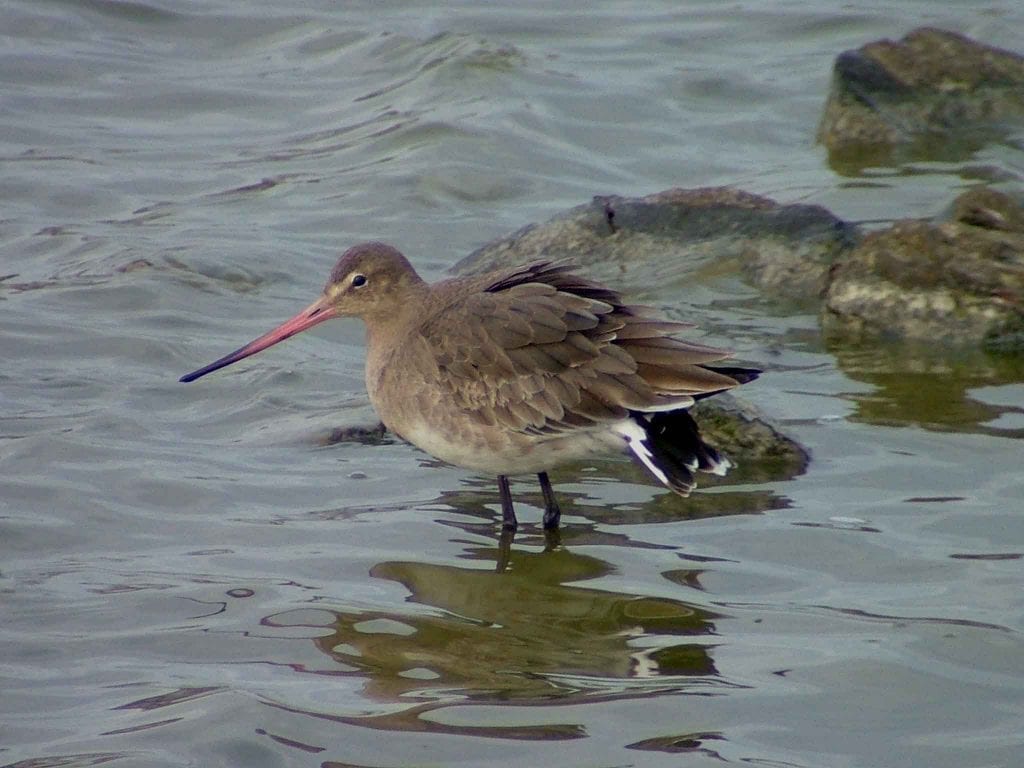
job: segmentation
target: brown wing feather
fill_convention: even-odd
[[[429,348],[434,350],[438,383],[458,407],[473,414],[476,421],[534,433],[546,433],[624,418],[629,412],[689,406],[691,397],[734,387],[738,381],[700,365],[730,357],[728,352],[675,338],[673,334],[692,326],[653,317],[650,309],[627,305],[616,291],[577,275],[571,265],[542,262],[467,281],[466,292],[420,327]]]

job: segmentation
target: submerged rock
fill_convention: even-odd
[[[960,160],[1014,125],[1024,124],[1024,58],[1016,53],[984,45],[959,34],[934,28],[917,28],[899,41],[879,40],[840,54],[835,61],[832,86],[818,130],[818,140],[828,148],[833,167],[877,165],[891,163],[893,151],[899,149],[909,158]]]
[[[859,245],[832,268],[822,310],[823,329],[831,333],[886,336],[927,341],[948,346],[965,345],[1004,350],[1024,350],[1024,207],[1010,196],[988,188],[978,188],[962,194],[952,206],[953,219],[938,223],[910,220],[898,222],[890,228],[868,234]]]
[[[530,225],[478,249],[455,265],[454,271],[460,274],[482,272],[496,267],[542,259],[570,259],[581,264],[592,278],[615,282],[628,291],[685,282],[705,266],[732,263],[756,285],[784,297],[801,299],[820,296],[830,265],[858,242],[857,229],[819,206],[778,203],[768,198],[726,187],[692,189],[671,189],[641,198],[599,197],[540,224]]]

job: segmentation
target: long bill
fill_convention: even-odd
[[[322,297],[292,318],[242,347],[210,364],[180,377],[179,382],[191,382],[207,374],[229,365],[263,350],[331,318],[336,317],[337,313],[329,303],[326,297]]]

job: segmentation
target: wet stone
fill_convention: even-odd
[[[546,259],[568,259],[580,264],[589,277],[617,285],[625,291],[648,289],[652,285],[684,283],[703,267],[732,265],[755,285],[787,299],[818,300],[831,265],[859,241],[858,229],[819,206],[797,204],[783,205],[765,197],[726,187],[689,189],[671,189],[640,198],[604,196],[485,245],[456,264],[455,273],[472,274],[507,265]]]
[[[978,346],[993,350],[1024,351],[1024,208],[1019,200],[999,191],[982,187],[964,193],[951,205],[949,218],[933,222],[903,220],[886,229],[868,234],[859,245],[831,271],[821,315],[824,330],[830,335],[873,336],[920,340],[947,346]]]
[[[835,61],[832,84],[818,130],[818,141],[828,149],[831,166],[841,172],[856,174],[862,167],[888,165],[903,160],[929,159],[954,161],[968,158],[982,146],[1024,126],[1024,57],[1013,52],[991,47],[954,32],[925,27],[916,29],[898,41],[880,40],[840,54]]]

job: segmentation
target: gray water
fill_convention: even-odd
[[[768,766],[1020,766],[1024,757],[1024,468],[1024,364],[1017,358],[895,346],[827,347],[811,314],[767,304],[732,274],[706,274],[682,291],[651,286],[644,299],[698,322],[695,338],[727,345],[769,372],[743,393],[814,453],[808,473],[790,480],[746,481],[741,471],[684,502],[651,485],[630,464],[609,458],[553,475],[566,509],[561,546],[545,547],[537,487],[517,482],[521,527],[506,573],[495,573],[499,511],[493,481],[439,464],[398,440],[337,440],[338,431],[374,423],[362,381],[362,328],[341,320],[188,387],[176,379],[261,333],[314,299],[339,250],[366,238],[386,239],[403,249],[427,278],[435,278],[476,246],[601,194],[642,195],[674,186],[732,185],[782,201],[818,203],[853,221],[936,215],[965,185],[987,180],[1020,189],[1024,168],[1020,137],[964,157],[842,175],[812,138],[838,52],[928,23],[1021,51],[1024,8],[1018,1],[843,3],[602,2],[567,11],[552,3],[481,4],[7,0],[0,16],[0,763],[21,766],[690,766],[738,763]]]

